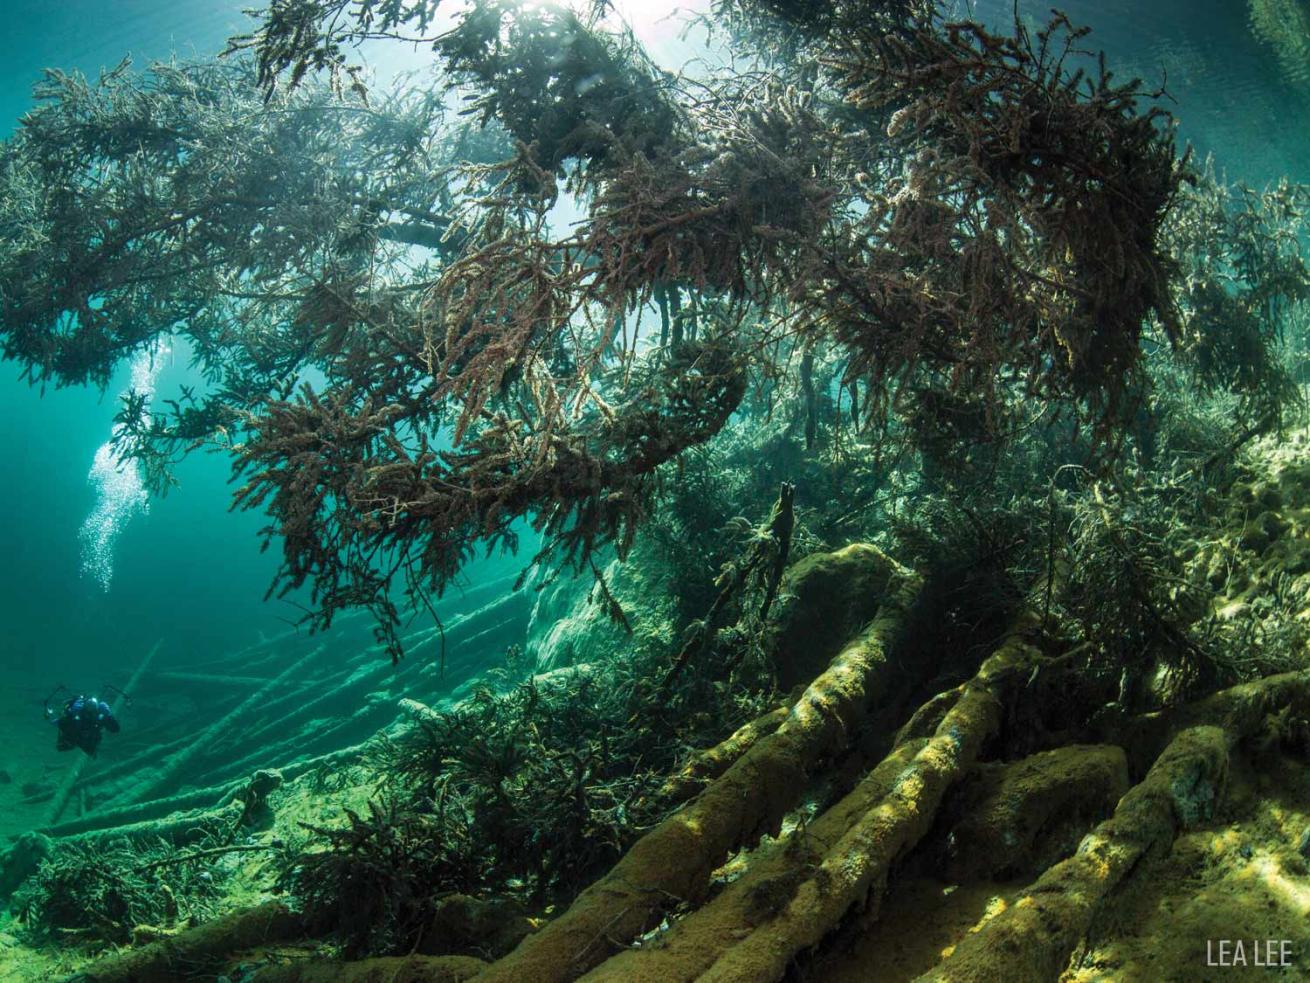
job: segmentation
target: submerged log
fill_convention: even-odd
[[[305,733],[293,733],[279,744],[260,747],[239,760],[225,763],[205,772],[205,780],[215,782],[226,781],[237,775],[244,775],[263,767],[281,767],[284,762],[292,763],[307,756],[327,756],[341,749],[344,741],[348,748],[371,737],[396,719],[397,713],[389,701],[372,700],[348,716],[336,719],[321,730]]]
[[[388,661],[380,661],[360,667],[341,680],[320,684],[316,695],[302,694],[286,711],[275,716],[262,713],[259,725],[233,743],[249,748],[267,747],[271,739],[280,742],[295,734],[291,730],[306,721],[327,717],[338,710],[357,708],[362,698],[379,686],[381,682],[399,670]]]
[[[860,782],[847,797],[803,827],[754,851],[748,859],[745,871],[705,904],[676,921],[652,943],[616,954],[582,978],[587,983],[676,983],[698,979],[724,953],[785,904],[803,878],[807,865],[817,864],[859,817],[884,799],[926,741],[919,741],[899,745]]]
[[[683,916],[650,944],[615,955],[583,978],[590,983],[688,983],[697,979],[764,980],[779,979],[796,954],[826,935],[851,907],[870,900],[875,908],[891,866],[930,828],[943,794],[971,765],[980,745],[1000,726],[1003,705],[1016,679],[1022,678],[1037,655],[1018,634],[1024,624],[987,660],[972,681],[949,692],[954,704],[939,716],[934,735],[902,739],[847,795],[793,833],[754,852],[745,862],[745,871],[703,906]],[[943,701],[938,695],[923,706],[938,709]]]
[[[251,909],[236,912],[164,939],[99,960],[67,979],[66,983],[172,983],[218,968],[235,952],[271,943],[292,940],[304,934],[302,918],[280,902],[269,902]]]
[[[37,830],[50,837],[65,837],[93,830],[110,828],[159,818],[173,813],[207,809],[233,788],[239,786],[241,782],[232,782],[227,785],[191,790],[187,792],[110,809],[90,812],[80,817]]]
[[[112,781],[142,770],[146,766],[190,743],[192,739],[189,734],[166,743],[152,745],[145,750],[101,768],[88,772],[84,770],[78,781],[78,787],[82,789],[90,789],[108,784]]]
[[[705,983],[766,983],[782,979],[795,957],[817,945],[852,909],[863,905],[866,911],[877,911],[892,865],[914,847],[930,829],[946,791],[973,765],[985,741],[998,732],[1002,720],[1006,689],[1036,662],[1037,653],[1015,636],[989,657],[939,724],[933,736],[920,746],[883,798],[856,819],[816,867],[810,867],[778,914],[737,940],[699,979]],[[915,747],[918,741],[902,744],[893,754]]]
[[[418,671],[422,676],[444,678],[454,669],[466,674],[470,668],[485,662],[484,656],[490,652],[499,656],[513,640],[522,640],[531,616],[533,599],[529,590],[518,590],[495,596],[485,604],[452,621],[442,633],[433,633],[423,643],[424,647],[430,641],[437,651],[437,658],[425,660]]]
[[[156,675],[155,680],[160,682],[207,686],[219,686],[243,689],[248,689],[262,686],[270,681],[270,677],[262,676],[248,676],[179,671],[165,671]]]
[[[246,719],[258,710],[270,694],[317,656],[321,646],[292,663],[253,694],[218,720],[203,729],[190,744],[165,759],[158,768],[144,776],[112,804],[116,806],[125,806],[150,798],[174,784],[189,766],[208,751],[214,740],[230,728],[241,726]]]
[[[45,817],[45,825],[52,825],[59,820],[90,757],[79,753],[79,757],[56,791],[53,799]],[[117,715],[123,699],[129,698],[153,660],[161,645],[161,640],[149,650],[126,685],[111,702],[111,712]]]
[[[222,807],[171,814],[161,818],[150,819],[72,834],[55,841],[60,848],[68,844],[104,846],[113,843],[145,844],[153,841],[162,840],[177,846],[187,845],[219,831],[229,831],[241,820],[242,812],[240,804],[234,802]]]
[[[97,812],[36,831],[52,838],[65,837],[94,830],[105,830],[167,816],[171,819],[173,813],[200,810],[202,815],[212,807],[223,807],[245,785],[247,777],[158,799],[128,805],[109,810]],[[286,783],[318,768],[347,766],[366,754],[375,739],[371,737],[359,744],[315,756],[301,757],[284,764],[275,765]]]
[[[416,651],[436,638],[436,629],[425,629],[407,636],[404,643],[412,656],[398,665],[381,659],[355,667],[344,679],[317,683],[314,694],[303,692],[291,700],[277,700],[278,713],[272,713],[272,704],[255,712],[260,724],[246,732],[237,732],[225,744],[221,761],[197,773],[197,780],[211,783],[261,767],[276,765],[297,750],[321,750],[328,741],[354,741],[363,738],[395,719],[394,702],[373,697],[378,690],[389,687],[394,678],[410,673],[422,674],[435,666],[415,657]],[[448,647],[455,653],[476,645],[490,623],[496,631],[507,625],[516,626],[527,614],[523,593],[502,596],[452,623],[446,630]],[[331,721],[321,732],[306,734],[296,729],[316,720]]]

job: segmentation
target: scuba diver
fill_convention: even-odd
[[[95,756],[102,737],[102,729],[118,734],[120,725],[108,704],[94,696],[77,695],[65,702],[61,712],[50,708],[50,700],[64,688],[60,685],[44,702],[46,720],[58,726],[58,733],[55,750],[63,752],[77,747],[89,756]]]

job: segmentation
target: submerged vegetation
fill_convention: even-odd
[[[206,862],[222,850],[178,854],[170,843],[160,842],[142,847],[120,846],[67,846],[41,865],[36,875],[13,900],[21,918],[39,938],[85,936],[119,944],[150,941],[212,917],[224,896],[225,868]]]
[[[115,364],[164,333],[183,338],[210,386],[181,394],[162,414],[129,395],[120,416],[120,452],[141,459],[158,487],[179,453],[212,443],[231,449],[243,479],[237,505],[265,510],[285,561],[274,590],[310,589],[317,627],[348,606],[369,607],[397,657],[398,602],[442,591],[477,544],[514,546],[524,519],[545,533],[544,554],[583,566],[606,543],[625,553],[656,500],[665,467],[722,434],[735,413],[802,413],[807,448],[819,442],[819,402],[838,396],[856,433],[939,457],[1037,428],[1084,425],[1111,455],[1151,398],[1145,350],[1174,350],[1206,386],[1236,393],[1271,422],[1287,392],[1270,348],[1307,275],[1292,244],[1300,193],[1226,195],[1176,153],[1169,119],[1137,82],[1120,84],[1080,53],[1084,34],[1059,17],[1039,33],[996,34],[927,5],[838,5],[834,29],[764,75],[723,72],[680,82],[645,62],[629,37],[613,36],[567,9],[486,0],[435,42],[448,81],[388,96],[315,83],[310,68],[345,70],[343,53],[356,38],[425,30],[431,7],[280,3],[224,63],[114,70],[95,84],[52,73],[4,157],[3,350],[37,382],[104,384]],[[440,85],[473,92],[476,121],[450,116]],[[583,208],[583,220],[560,232],[548,218],[563,194]],[[757,37],[733,6],[731,43],[749,52]]]
[[[109,71],[95,82],[51,71],[17,134],[0,148],[0,345],[35,384],[106,386],[119,363],[171,336],[205,381],[166,400],[129,393],[118,414],[117,447],[162,493],[182,456],[206,448],[232,455],[238,508],[262,509],[283,562],[269,594],[307,596],[312,630],[364,608],[393,662],[405,656],[407,632],[478,553],[540,541],[517,588],[537,593],[531,628],[499,668],[460,698],[434,689],[357,755],[266,793],[274,827],[211,848],[265,853],[259,891],[287,897],[94,968],[87,979],[141,979],[308,933],[331,962],[259,956],[256,979],[368,979],[374,970],[433,980],[770,979],[823,967],[823,941],[874,919],[893,873],[960,871],[969,838],[1029,895],[967,938],[929,979],[1054,978],[1135,868],[1187,827],[1219,820],[1228,769],[1303,766],[1309,730],[1310,486],[1302,404],[1310,267],[1303,258],[1305,187],[1234,187],[1179,145],[1162,93],[1112,76],[1081,29],[1057,13],[1041,30],[953,20],[932,0],[717,0],[704,23],[727,55],[694,73],[668,74],[596,3],[585,8],[475,0],[439,29],[435,2],[276,0],[221,60]],[[168,907],[202,921],[223,907],[182,846],[91,854],[62,845],[17,895],[35,933],[69,929],[124,943]],[[392,91],[371,86],[351,55],[359,41],[430,42],[438,73]],[[338,795],[331,818],[300,808]]]

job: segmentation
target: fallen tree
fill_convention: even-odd
[[[943,797],[975,761],[985,741],[997,734],[1008,689],[1031,669],[1037,652],[1013,636],[992,655],[965,687],[930,739],[899,744],[888,760],[872,772],[873,783],[880,791],[890,776],[891,782],[876,800],[863,787],[835,806],[834,833],[841,831],[829,847],[798,866],[808,872],[790,889],[790,897],[771,918],[756,918],[731,934],[732,944],[702,971],[680,978],[719,981],[780,981],[796,955],[817,945],[854,906],[877,909],[893,863],[908,852],[929,829]]]
[[[68,983],[173,983],[177,980],[204,973],[210,968],[220,965],[233,953],[268,943],[296,939],[302,932],[301,918],[280,902],[270,902],[254,908],[234,913],[168,938],[99,961],[72,976]]]

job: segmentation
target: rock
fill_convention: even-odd
[[[667,563],[648,546],[638,546],[624,563],[614,560],[603,566],[603,575],[611,591],[629,619],[632,635],[611,619],[591,575],[560,576],[542,581],[531,579],[524,589],[525,597],[535,598],[521,653],[530,667],[537,673],[598,661],[617,652],[651,645],[665,651],[676,616],[675,592],[669,588]]]

